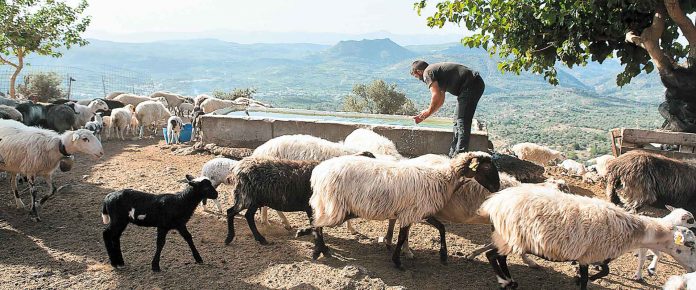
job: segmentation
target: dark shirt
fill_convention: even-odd
[[[429,64],[423,73],[423,81],[430,87],[433,82],[437,81],[440,88],[458,97],[467,84],[476,78],[479,74],[479,73],[461,64],[446,62],[441,63]]]

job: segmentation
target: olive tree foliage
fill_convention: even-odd
[[[9,65],[15,69],[10,79],[10,96],[15,97],[15,85],[17,77],[25,65],[24,59],[32,53],[56,57],[62,56],[60,49],[64,48],[68,49],[75,45],[83,46],[89,43],[79,35],[85,31],[90,22],[90,18],[82,14],[88,5],[86,0],[82,0],[77,6],[73,7],[60,0],[0,0],[0,65]]]
[[[234,100],[242,97],[251,99],[256,92],[257,92],[256,88],[236,88],[231,91],[227,92],[223,90],[216,90],[212,92],[213,97],[226,100]]]
[[[62,98],[65,96],[64,91],[60,88],[62,83],[61,76],[54,72],[38,72],[26,76],[25,79],[24,84],[20,84],[17,89],[23,95],[41,102],[47,102]]]
[[[437,1],[435,12],[426,19],[429,27],[442,27],[448,23],[455,23],[474,33],[470,36],[464,37],[461,42],[468,47],[482,47],[492,55],[499,55],[502,60],[498,65],[499,70],[519,73],[523,70],[541,74],[552,84],[558,84],[557,73],[555,65],[559,62],[569,67],[583,66],[592,61],[601,63],[608,58],[617,57],[625,68],[616,78],[617,85],[623,86],[642,73],[649,73],[657,69],[666,88],[666,101],[660,109],[665,118],[688,111],[692,122],[696,126],[696,25],[688,16],[696,11],[696,0],[451,0]],[[430,1],[422,0],[413,4],[419,15]],[[684,45],[676,40],[683,36],[688,44]]]
[[[353,86],[352,94],[345,97],[343,111],[350,111],[377,114],[392,114],[411,115],[416,113],[416,108],[412,101],[396,88],[396,84],[388,84],[383,80],[374,80],[370,85],[362,84],[358,84]]]

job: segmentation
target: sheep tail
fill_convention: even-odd
[[[106,203],[102,204],[102,220],[103,224],[109,224],[110,222],[110,215],[109,217],[106,207]]]
[[[618,189],[622,187],[622,183],[620,177],[615,174],[608,174],[607,177],[607,181],[606,194],[610,202],[617,205],[622,205],[622,201],[620,199],[618,195]]]

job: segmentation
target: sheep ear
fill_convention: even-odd
[[[189,183],[195,179],[194,177],[189,174],[186,174],[186,178]]]
[[[679,231],[676,231],[674,235],[674,242],[676,245],[680,245],[683,246],[684,244],[684,238],[683,234]]]
[[[76,132],[75,131],[72,135],[72,140],[73,142],[77,141],[80,137],[80,135]]]
[[[666,208],[671,212],[675,210],[675,208],[669,205],[665,205]]]

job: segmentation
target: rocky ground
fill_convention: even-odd
[[[435,229],[425,223],[412,226],[410,241],[415,253],[415,259],[403,258],[405,270],[395,270],[386,247],[376,241],[386,228],[386,223],[359,220],[355,223],[362,236],[351,235],[343,226],[325,230],[327,244],[333,249],[335,257],[310,261],[312,246],[310,238],[295,239],[293,233],[283,229],[274,213],[269,214],[275,225],[259,228],[271,244],[263,247],[253,240],[245,220],[240,217],[236,219],[237,237],[231,245],[225,247],[226,221],[219,213],[197,210],[188,227],[205,262],[201,265],[195,264],[186,243],[175,231],[169,234],[162,256],[162,273],[151,273],[150,263],[155,247],[155,229],[129,226],[121,240],[127,267],[118,271],[111,268],[102,242],[100,208],[104,196],[110,192],[128,187],[155,193],[175,192],[183,188],[184,174],[198,174],[203,163],[215,156],[207,154],[181,155],[171,154],[176,148],[164,145],[162,141],[148,140],[105,142],[106,156],[99,160],[91,160],[85,156],[77,156],[72,172],[57,174],[57,184],[69,185],[45,206],[40,223],[30,221],[27,211],[16,208],[6,180],[0,182],[0,289],[100,289],[123,288],[134,289],[257,289],[261,288],[328,289],[493,289],[498,288],[495,277],[483,254],[474,260],[464,259],[468,253],[487,242],[490,231],[490,226],[448,225],[449,264],[441,265],[438,258],[439,241]],[[643,284],[631,280],[637,260],[632,254],[627,254],[610,264],[612,274],[591,284],[590,289],[658,289],[670,275],[685,273],[669,256],[662,259],[656,276],[647,276]],[[537,259],[544,269],[530,269],[517,257],[510,257],[510,271],[522,289],[574,289],[575,266],[565,263],[552,263]],[[552,175],[566,179],[575,194],[603,196],[603,186],[587,185],[577,178],[562,176],[558,171],[550,170]],[[303,213],[291,213],[287,216],[296,228],[305,226],[309,223]],[[224,206],[230,206],[229,189],[223,185],[220,189]],[[22,198],[28,204],[26,191]]]

